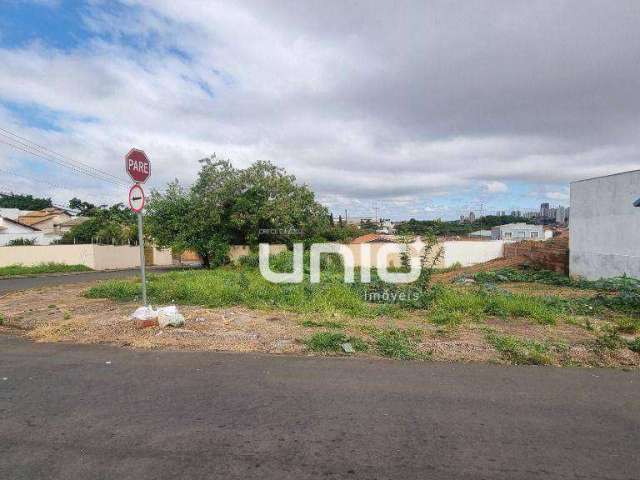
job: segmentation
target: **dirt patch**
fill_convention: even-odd
[[[489,319],[483,322],[462,324],[455,327],[440,327],[427,322],[426,311],[408,312],[401,318],[358,319],[340,316],[305,316],[287,312],[250,310],[242,307],[212,309],[195,306],[178,306],[186,319],[185,328],[163,328],[157,327],[137,329],[129,316],[138,305],[132,302],[122,303],[100,299],[89,299],[82,296],[87,284],[52,287],[13,293],[0,298],[0,312],[4,318],[0,333],[21,334],[36,341],[46,342],[57,341],[80,343],[107,343],[126,347],[150,349],[215,350],[244,352],[251,351],[284,354],[308,353],[302,340],[317,332],[330,329],[363,339],[371,345],[369,352],[357,355],[375,355],[375,330],[395,328],[420,330],[422,334],[417,349],[432,359],[439,361],[488,362],[506,362],[501,355],[485,339],[487,329],[500,334],[563,347],[554,357],[553,365],[640,366],[640,355],[627,349],[609,350],[594,348],[596,334],[580,326],[563,322],[553,326],[547,326],[520,320]],[[516,291],[521,284],[505,284],[505,288]],[[541,294],[548,287],[536,284],[535,290]],[[566,290],[566,296],[576,293]]]
[[[444,284],[453,282],[457,278],[463,275],[470,275],[481,272],[497,270],[505,268],[522,266],[528,263],[528,259],[524,256],[516,256],[518,257],[506,258],[500,258],[467,267],[458,268],[444,273],[434,273],[433,278],[433,282]]]

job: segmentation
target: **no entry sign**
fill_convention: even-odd
[[[144,151],[134,148],[129,151],[125,158],[125,164],[126,170],[130,177],[137,183],[144,183],[149,178],[151,173],[150,162]]]
[[[129,206],[134,212],[139,213],[143,210],[145,202],[145,198],[143,188],[138,184],[134,184],[131,188],[129,192]]]

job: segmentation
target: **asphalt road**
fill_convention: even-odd
[[[72,284],[88,282],[113,278],[125,278],[139,275],[139,268],[126,270],[116,271],[101,271],[78,273],[63,275],[40,276],[28,277],[0,278],[0,295],[13,291],[50,286],[54,286],[66,284]],[[147,267],[149,273],[168,271],[174,269],[174,267]]]
[[[135,351],[112,347],[33,343],[0,335],[0,479],[74,478],[148,479],[207,478],[242,479],[371,478],[386,479],[566,479],[637,479],[640,471],[640,374],[625,371],[453,364],[199,352]]]

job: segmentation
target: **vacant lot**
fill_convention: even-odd
[[[454,283],[423,287],[382,284],[375,275],[371,284],[344,284],[339,265],[326,264],[321,284],[271,284],[263,279],[250,259],[243,265],[206,271],[182,271],[150,276],[149,295],[153,305],[177,304],[186,318],[185,328],[149,328],[138,331],[128,317],[139,304],[140,286],[136,280],[112,280],[89,286],[59,287],[12,294],[0,299],[0,310],[5,329],[18,330],[37,340],[99,343],[103,342],[143,348],[169,348],[343,355],[343,344],[350,344],[353,354],[408,359],[456,361],[482,361],[530,364],[636,367],[640,365],[640,282],[630,279],[619,279],[605,282],[575,282],[553,273],[510,269],[477,273],[472,277],[455,279]],[[274,259],[277,268],[287,269],[287,255]]]

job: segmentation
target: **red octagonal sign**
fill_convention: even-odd
[[[138,183],[144,183],[149,178],[151,173],[150,162],[144,151],[134,148],[129,151],[125,158],[125,163],[126,171],[133,180]]]

